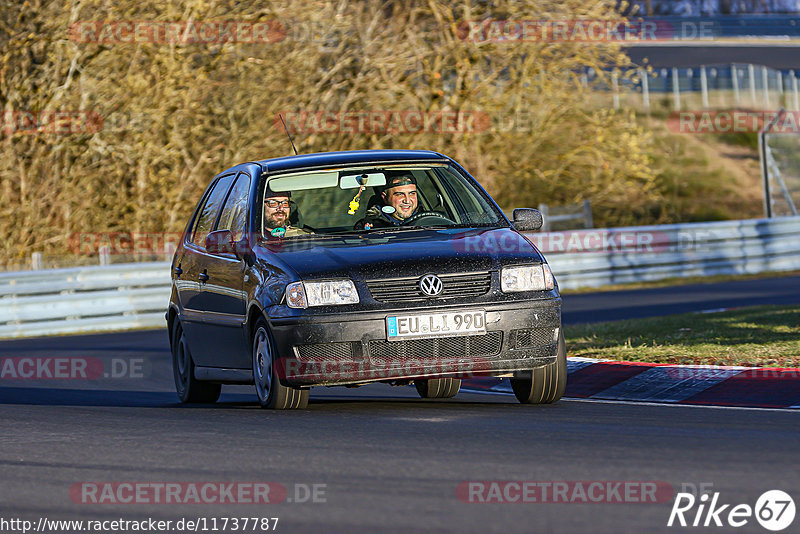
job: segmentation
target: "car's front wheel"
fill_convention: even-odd
[[[460,391],[461,379],[449,378],[440,378],[438,379],[416,380],[413,382],[421,398],[452,398]]]
[[[252,362],[254,383],[259,402],[262,408],[277,409],[305,409],[308,403],[309,391],[290,387],[281,383],[279,369],[275,347],[273,343],[265,320],[260,319],[256,325],[252,348]]]
[[[566,385],[567,374],[566,348],[562,329],[559,335],[556,361],[544,366],[534,369],[530,372],[530,378],[514,378],[510,380],[513,391],[520,403],[527,404],[549,404],[560,400],[564,393]]]
[[[220,397],[221,385],[197,380],[194,376],[194,365],[181,322],[177,319],[173,331],[173,336],[171,345],[174,377],[177,393],[182,403],[214,403]]]

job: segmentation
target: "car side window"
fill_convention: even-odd
[[[246,228],[248,197],[250,186],[250,177],[244,173],[240,173],[237,178],[224,204],[216,230],[220,230],[229,229],[232,233],[234,241],[240,240],[244,233]]]
[[[453,202],[453,212],[451,216],[455,220],[462,223],[477,224],[489,223],[497,219],[496,211],[477,190],[470,182],[455,177],[450,169],[435,169],[436,174],[440,178],[445,200]]]
[[[219,214],[221,205],[227,193],[234,175],[228,175],[217,180],[212,189],[198,215],[194,230],[192,236],[192,243],[202,248],[205,248],[205,240],[207,236],[212,230]]]

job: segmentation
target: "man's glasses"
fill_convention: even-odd
[[[266,199],[265,201],[265,205],[272,209],[280,207],[284,207],[288,208],[290,205],[288,200],[284,200],[280,201],[272,199]]]

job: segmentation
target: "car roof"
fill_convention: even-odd
[[[257,162],[262,168],[265,173],[273,173],[299,169],[363,163],[378,163],[412,161],[439,160],[449,158],[437,152],[425,150],[355,150],[346,151],[304,154],[263,160]]]

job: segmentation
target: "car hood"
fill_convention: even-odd
[[[428,273],[470,272],[496,270],[503,265],[545,261],[536,247],[519,233],[510,228],[460,229],[418,229],[393,232],[377,232],[360,235],[326,236],[264,242],[255,250],[260,259],[277,267],[294,271],[300,279],[317,279],[331,277],[341,277],[362,280],[416,276]]]

